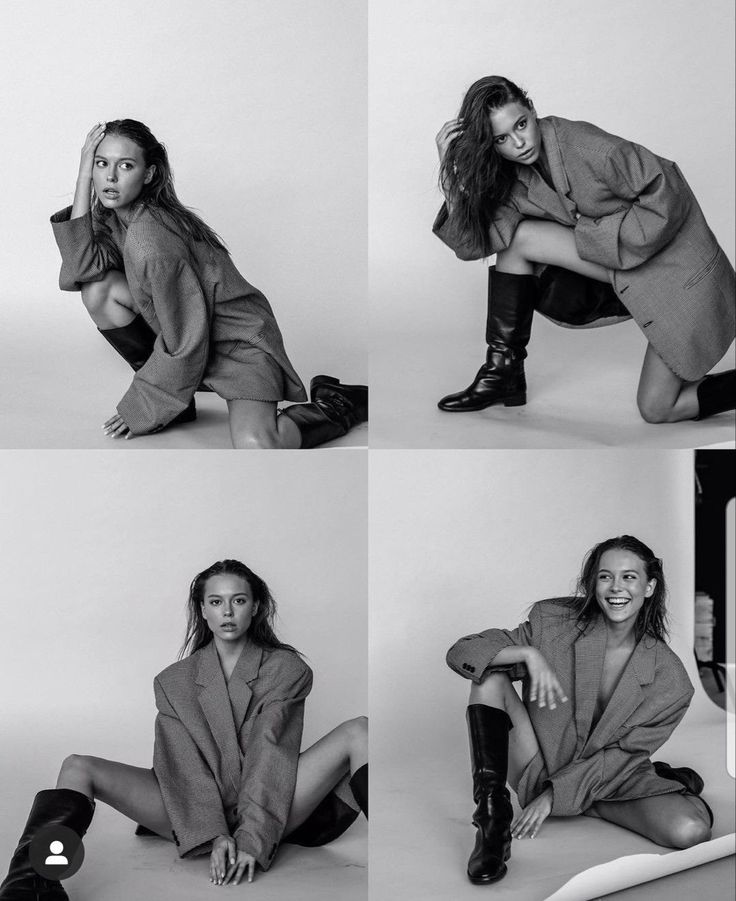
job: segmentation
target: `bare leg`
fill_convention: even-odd
[[[577,252],[573,229],[556,223],[533,219],[526,219],[519,224],[509,247],[497,254],[496,269],[500,272],[528,275],[534,273],[534,264],[547,264],[559,266],[602,282],[610,283],[610,271],[604,267],[582,259]]]
[[[172,840],[172,828],[166,812],[158,783],[153,770],[128,765],[91,756],[72,755],[63,761],[56,787],[76,790],[92,799],[99,799],[133,820],[167,839]]]
[[[287,417],[277,415],[276,403],[241,399],[227,401],[228,405],[230,430],[233,447],[240,449],[295,449],[301,447],[301,436],[297,425]]]
[[[299,757],[295,792],[285,831],[286,835],[303,823],[329,791],[335,787],[345,775],[353,773],[368,761],[368,720],[363,716],[342,723],[302,753]]]
[[[511,680],[503,673],[490,673],[479,685],[473,684],[470,691],[469,704],[483,704],[505,710],[514,725],[509,735],[508,782],[516,792],[520,777],[525,768],[539,751],[539,744],[526,708],[513,687]]]
[[[673,373],[656,352],[652,346],[648,344],[643,363],[637,394],[637,405],[642,416],[648,423],[657,423],[672,422],[693,419],[698,415],[699,409],[697,394],[697,388],[702,380],[695,382],[686,382]]]
[[[84,284],[81,291],[83,303],[97,327],[104,330],[128,325],[136,316],[137,310],[124,274],[116,270],[109,270],[102,280]]]
[[[674,793],[626,801],[598,801],[593,806],[593,812],[602,818],[639,834],[662,846],[681,849],[687,848],[710,839],[711,833],[708,814],[702,801],[698,797]]]

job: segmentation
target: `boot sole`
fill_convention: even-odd
[[[507,875],[507,867],[504,865],[501,872],[496,876],[492,878],[486,878],[472,877],[468,872],[468,879],[472,884],[481,885],[488,885],[499,881]]]
[[[476,412],[502,403],[505,407],[526,406],[527,400],[525,393],[504,398],[499,398],[480,405],[467,406],[461,407],[450,407],[442,405],[442,401],[438,402],[438,408],[444,412],[456,412],[460,413],[467,412]]]

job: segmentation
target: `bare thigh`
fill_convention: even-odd
[[[582,259],[577,250],[574,235],[574,229],[558,223],[535,219],[525,219],[520,223],[508,248],[497,255],[497,270],[506,272],[522,274],[530,274],[533,270],[533,263],[559,266],[602,282],[610,283],[610,271],[601,265]]]
[[[367,740],[367,721],[361,717],[340,725],[299,755],[295,792],[285,830],[286,835],[303,823],[325,796],[347,775],[354,770],[366,762]]]
[[[660,846],[683,849],[710,839],[709,818],[703,802],[697,797],[676,793],[655,796],[625,801],[600,801],[595,803],[592,812],[604,819],[642,835]]]
[[[172,827],[166,811],[158,782],[152,769],[137,767],[92,756],[73,755],[64,762],[56,787],[76,788],[111,806],[127,817],[172,841]]]
[[[540,750],[535,732],[524,703],[516,692],[510,679],[504,673],[494,673],[485,678],[481,684],[472,686],[469,700],[471,704],[480,703],[506,710],[513,724],[513,728],[509,734],[508,782],[516,792],[523,771]]]
[[[233,447],[241,449],[264,449],[299,448],[301,441],[300,433],[295,423],[286,417],[278,416],[276,402],[236,399],[227,401],[229,414],[229,424]]]

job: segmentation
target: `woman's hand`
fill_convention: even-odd
[[[556,698],[565,703],[567,699],[555,673],[539,650],[533,647],[528,647],[525,661],[530,681],[530,702],[537,702],[540,709],[548,705],[553,711],[556,707]]]
[[[129,439],[133,437],[128,426],[117,413],[106,421],[102,427],[107,437],[115,438],[124,438]]]
[[[210,881],[217,885],[221,885],[231,883],[237,885],[247,868],[248,874],[247,882],[252,882],[254,876],[256,861],[254,856],[238,849],[235,840],[230,836],[220,835],[213,841],[210,859]]]
[[[535,838],[543,822],[550,814],[552,808],[553,792],[552,787],[548,787],[525,808],[511,826],[512,837],[517,839],[530,838]]]
[[[440,162],[442,162],[448,147],[451,142],[459,133],[461,129],[461,119],[451,119],[442,126],[435,139],[438,151]]]
[[[81,153],[80,168],[80,178],[84,174],[91,179],[94,162],[95,151],[105,136],[106,123],[102,122],[94,126],[87,135],[84,142]]]

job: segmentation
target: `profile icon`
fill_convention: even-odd
[[[44,865],[63,866],[68,866],[69,864],[67,857],[62,854],[64,847],[63,842],[56,840],[50,843],[49,847],[50,855],[45,858]]]

